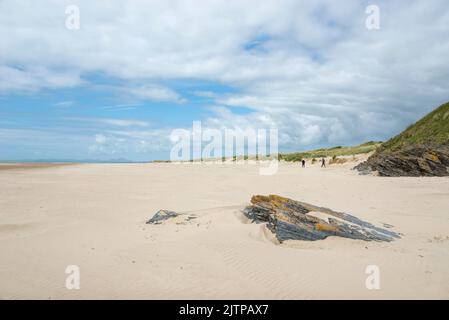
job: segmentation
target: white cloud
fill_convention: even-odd
[[[146,130],[106,130],[102,133],[95,135],[95,142],[89,146],[89,151],[95,155],[121,155],[125,153],[129,156],[135,157],[136,155],[146,157],[148,158],[152,153],[159,152],[163,152],[167,153],[171,148],[170,137],[170,129],[150,129]]]
[[[90,73],[99,73],[133,83],[117,91],[136,100],[151,100],[181,103],[185,101],[175,89],[161,83],[182,79],[216,82],[238,89],[233,94],[205,93],[219,105],[228,107],[207,119],[208,125],[221,126],[277,126],[285,144],[300,146],[328,143],[349,143],[391,135],[449,98],[449,41],[449,13],[446,0],[423,1],[376,1],[381,11],[380,30],[370,31],[365,28],[365,8],[368,1],[298,1],[292,0],[252,1],[165,1],[122,1],[112,4],[100,1],[43,1],[5,0],[0,2],[0,94],[15,92],[34,92],[42,88],[60,88],[81,85]],[[79,4],[81,12],[81,30],[72,32],[64,27],[65,4]],[[244,115],[232,113],[233,107],[251,108],[252,113]]]
[[[104,135],[100,134],[96,134],[95,137],[95,142],[98,144],[102,144],[106,143],[107,139]]]
[[[139,127],[148,127],[149,125],[149,123],[144,121],[133,120],[113,119],[99,119],[99,121],[107,124],[124,127],[136,126]]]
[[[145,86],[133,87],[125,87],[115,88],[123,94],[129,99],[133,99],[139,101],[147,101],[145,100],[154,101],[169,101],[179,103],[185,102],[175,91],[163,86],[157,85],[143,85]]]
[[[15,93],[33,93],[43,88],[64,88],[77,86],[83,83],[76,71],[68,70],[57,72],[54,71],[45,67],[41,67],[31,66],[25,69],[16,68],[0,64],[0,95],[2,94],[14,92]],[[0,32],[0,36],[4,38],[4,34]],[[0,46],[1,50],[5,49]]]
[[[83,122],[87,123],[100,124],[113,126],[126,127],[146,127],[150,126],[150,123],[146,121],[137,120],[131,119],[126,119],[104,118],[99,118],[91,117],[93,118],[75,117],[71,117],[67,118],[64,118],[67,120]]]
[[[72,106],[75,102],[76,101],[62,101],[54,104],[54,106],[63,108]]]

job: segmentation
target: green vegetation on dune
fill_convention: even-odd
[[[282,154],[279,155],[279,159],[296,162],[304,159],[328,157],[348,156],[360,154],[364,154],[369,153],[377,149],[383,142],[371,141],[357,146],[353,146],[347,147],[340,146],[329,148],[324,148],[308,151],[292,153]]]
[[[373,155],[368,158],[365,162],[358,164],[355,168],[363,173],[375,172],[381,176],[449,176],[449,103],[445,103],[409,127],[404,131],[386,142],[379,147]]]
[[[291,153],[268,154],[262,158],[256,155],[249,155],[228,157],[203,159],[201,160],[216,161],[226,161],[230,160],[234,161],[247,160],[260,160],[277,159],[292,162],[297,162],[303,159],[312,159],[312,163],[315,163],[319,158],[328,157],[333,158],[334,162],[338,162],[336,157],[343,156],[351,156],[369,153],[376,150],[383,143],[378,141],[371,141],[355,146],[338,146],[330,148],[322,148],[308,151]],[[172,162],[169,160],[154,160],[153,163],[167,163]],[[191,162],[194,160],[187,160],[184,162]]]
[[[427,145],[439,145],[449,143],[449,102],[442,105],[409,127],[404,131],[386,142],[379,148],[378,153],[387,153],[396,151],[410,146]]]

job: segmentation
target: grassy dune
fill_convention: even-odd
[[[378,153],[388,153],[400,150],[404,148],[412,146],[425,145],[433,146],[449,143],[449,102],[442,105],[409,127],[400,134],[387,141],[378,149]]]

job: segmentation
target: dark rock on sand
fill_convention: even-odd
[[[401,133],[382,144],[366,162],[362,163],[354,168],[358,170],[363,174],[373,172],[377,172],[381,176],[449,176],[449,102],[442,105],[409,127]]]
[[[362,174],[365,173],[376,172],[381,176],[449,176],[449,145],[434,146],[436,147],[424,146],[417,146],[405,148],[405,149],[389,153],[379,153],[372,156],[366,161],[356,166],[355,169],[359,170]]]
[[[159,210],[153,217],[146,222],[148,224],[159,224],[168,219],[176,217],[181,215],[173,211],[165,210]]]
[[[287,240],[307,240],[311,241],[324,239],[330,236],[337,236],[346,238],[357,239],[368,241],[391,241],[400,237],[397,233],[377,227],[354,216],[344,213],[339,212],[286,198],[275,195],[264,196],[258,195],[252,197],[251,201],[252,205],[245,208],[243,212],[245,216],[256,222],[263,223],[267,223],[268,229],[272,231],[280,242]]]

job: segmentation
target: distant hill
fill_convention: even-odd
[[[380,146],[372,156],[365,162],[356,167],[359,171],[366,172],[375,171],[384,176],[445,176],[449,175],[449,103],[445,103],[430,113],[398,135],[389,140]]]

